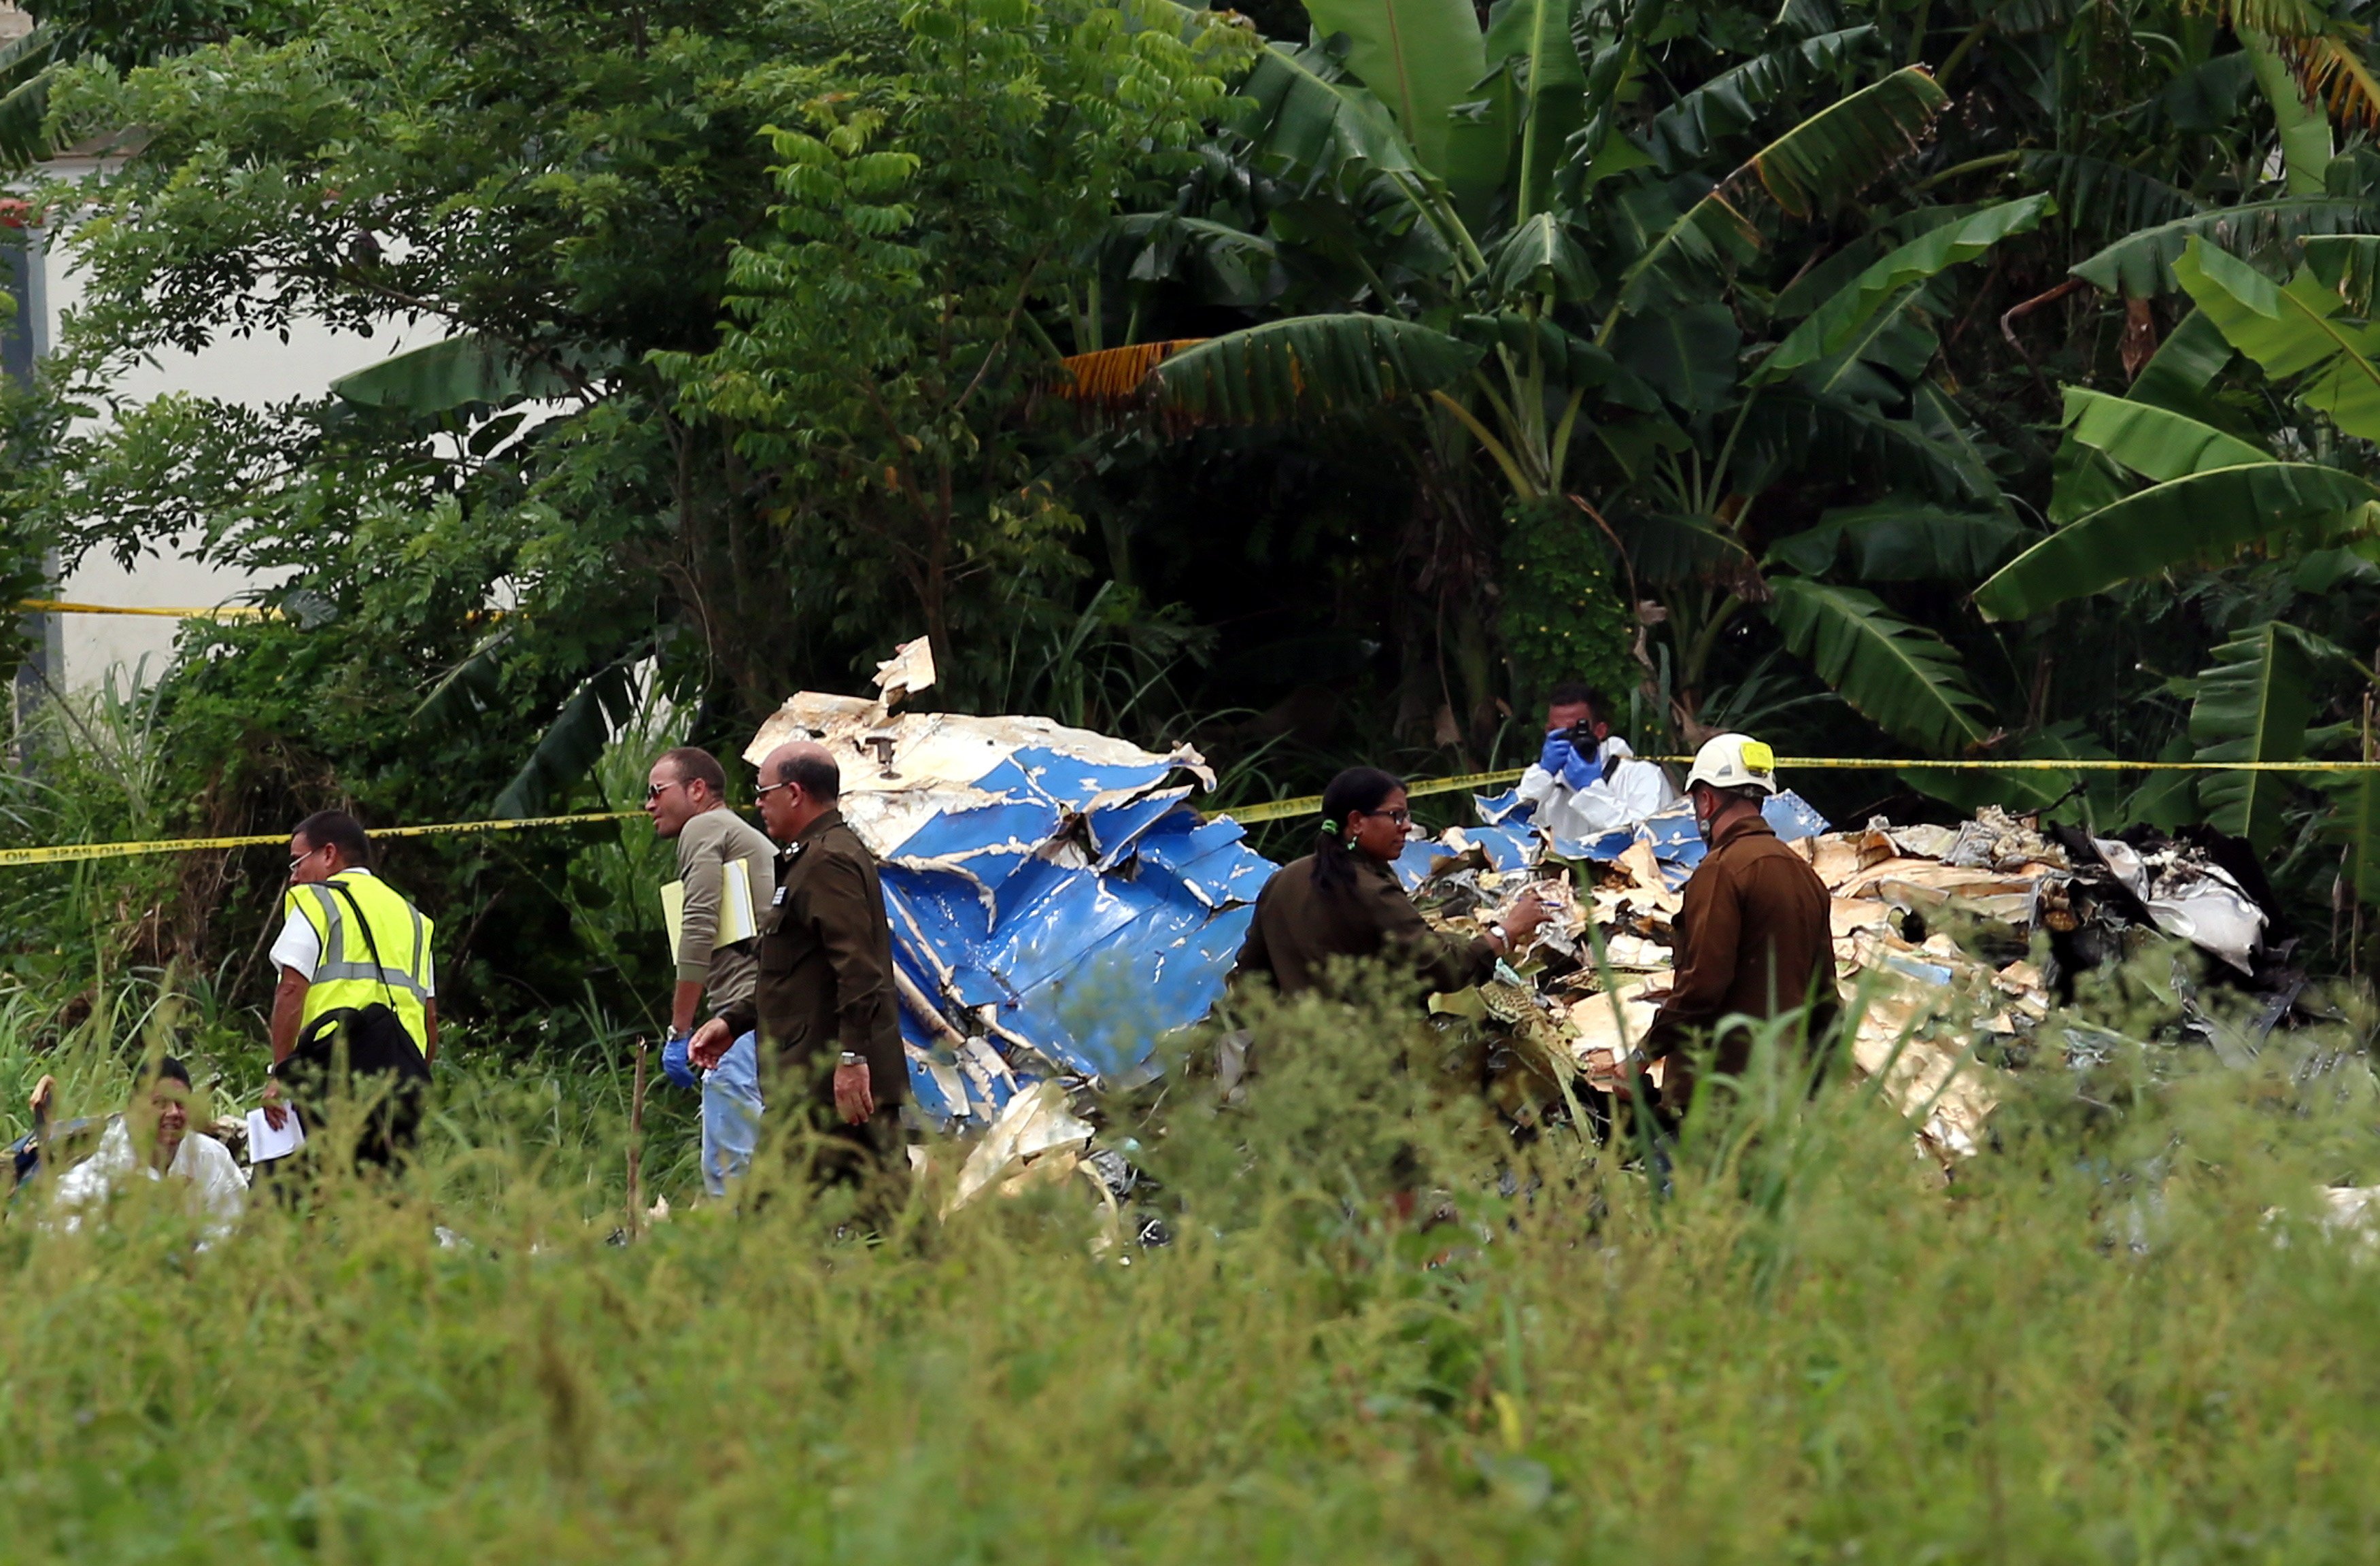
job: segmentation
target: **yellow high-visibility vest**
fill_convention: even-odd
[[[287,893],[286,908],[308,921],[321,941],[321,956],[305,998],[300,1029],[325,1013],[340,1007],[361,1008],[379,1002],[393,1009],[419,1047],[427,1052],[428,955],[434,924],[398,892],[363,868],[344,869],[326,882],[292,886]],[[358,911],[370,927],[370,941],[356,925]]]

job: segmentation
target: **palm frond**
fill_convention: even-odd
[[[1058,396],[1104,411],[1119,411],[1138,405],[1150,370],[1172,356],[1209,339],[1191,338],[1145,343],[1069,356],[1060,361],[1061,375],[1053,389]]]
[[[2307,725],[2314,712],[2313,678],[2317,662],[2337,650],[2285,622],[2267,620],[2216,649],[2216,662],[2199,676],[2189,728],[2202,761],[2288,761],[2303,756]],[[2217,829],[2246,838],[2258,851],[2269,851],[2280,838],[2287,774],[2244,771],[2207,775],[2200,784],[2201,801]]]
[[[2058,212],[2071,229],[2105,238],[2186,218],[2205,210],[2199,199],[2155,176],[2105,158],[2064,152],[2034,151],[2023,153],[2018,166],[2026,176],[2046,187],[2055,197]]]
[[[1967,685],[1955,652],[1934,633],[1892,615],[1873,594],[1792,576],[1770,579],[1775,595],[1769,613],[1788,645],[1853,708],[1893,736],[1937,754],[1973,747],[1985,738],[1986,708]]]
[[[2172,266],[2192,238],[2204,239],[2235,256],[2250,257],[2312,236],[2371,233],[2380,229],[2380,207],[2360,198],[2292,196],[2203,211],[2127,235],[2070,268],[2070,273],[2107,293],[2145,298],[2179,288]]]
[[[2189,474],[2123,497],[2061,528],[2002,568],[1974,592],[1974,601],[1988,619],[2010,620],[2036,613],[2055,604],[2191,563],[2220,556],[2265,536],[2291,529],[2327,534],[2348,515],[2380,498],[2380,488],[2338,469],[2310,464],[2267,461]]]
[[[1483,355],[1480,347],[1418,323],[1362,313],[1294,318],[1213,338],[1169,357],[1150,373],[1160,407],[1207,423],[1269,423],[1360,408],[1446,387],[1467,374]]]

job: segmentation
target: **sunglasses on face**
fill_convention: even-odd
[[[644,799],[650,802],[657,798],[670,788],[680,786],[684,780],[674,780],[665,783],[656,783],[649,782]]]
[[[756,790],[755,796],[756,803],[777,790],[799,786],[790,780],[762,786]]]

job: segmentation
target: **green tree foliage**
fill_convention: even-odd
[[[1587,519],[1565,500],[1535,502],[1507,519],[1502,570],[1505,596],[1501,627],[1524,698],[1541,697],[1549,686],[1564,679],[1584,679],[1605,693],[1627,692],[1638,684],[1640,672],[1631,653],[1632,616],[1605,546]]]
[[[908,69],[857,87],[842,83],[798,103],[767,134],[777,196],[769,227],[733,250],[724,336],[712,353],[659,355],[689,416],[724,428],[770,495],[771,521],[795,535],[806,558],[836,561],[850,612],[881,625],[887,606],[872,584],[904,581],[946,664],[965,677],[960,640],[991,628],[959,601],[967,582],[1062,582],[1081,568],[1065,544],[1082,523],[1053,489],[1046,467],[1063,449],[1036,432],[1029,394],[1059,358],[1050,334],[1120,201],[1156,197],[1194,163],[1193,147],[1225,91],[1220,72],[1245,52],[1243,33],[1215,25],[1188,39],[1140,23],[1131,6],[1001,0],[918,6],[907,12]]]
[[[399,353],[320,403],[261,411],[173,398],[64,436],[54,460],[14,474],[8,516],[74,551],[196,537],[219,559],[291,573],[292,625],[235,635],[178,676],[221,723],[285,679],[304,686],[219,773],[339,788],[409,813],[434,765],[442,807],[522,809],[562,797],[649,678],[723,736],[799,684],[838,686],[898,635],[934,634],[953,699],[1153,716],[1147,690],[1175,690],[1217,753],[1272,757],[1284,793],[1359,755],[1417,771],[1485,763],[1517,698],[1563,674],[1633,686],[1650,750],[1725,723],[1794,753],[2341,759],[2361,754],[2380,600],[2372,304],[2380,245],[2369,10],[1938,3],[1870,10],[1682,0],[1424,0],[1268,13],[1267,37],[1160,0],[890,4],[391,6],[322,0],[127,63],[100,49],[47,72],[50,141],[142,129],[120,174],[69,199],[91,279],[54,409],[95,407],[131,356],[314,319],[406,335]],[[2070,778],[1911,775],[1957,810],[1994,798],[2106,826],[2208,820],[2272,845],[2277,882],[2325,929],[2334,875],[2369,891],[2358,795],[2282,773],[2069,793]],[[1838,813],[1879,804],[1858,780],[1804,780]]]

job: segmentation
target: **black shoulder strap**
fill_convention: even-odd
[[[395,998],[393,988],[390,984],[371,930],[359,904],[349,889],[333,879],[324,883],[343,898],[353,912],[382,988],[392,1002]]]

